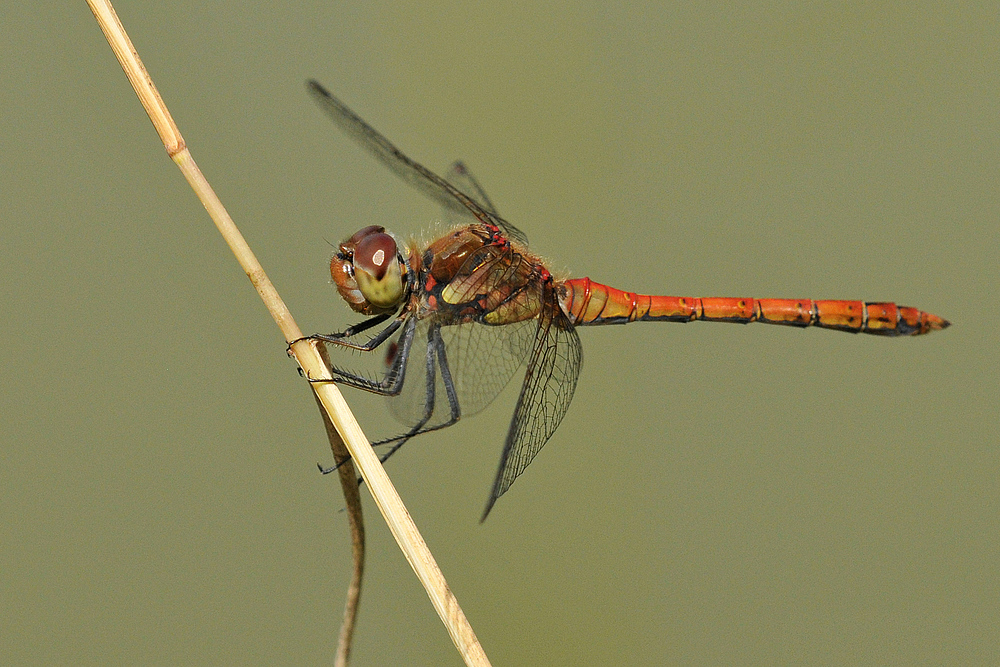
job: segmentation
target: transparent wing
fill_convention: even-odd
[[[519,229],[500,217],[497,210],[483,188],[464,163],[460,160],[453,163],[447,173],[447,180],[458,189],[477,203],[493,217],[494,221],[504,232],[508,239],[525,246],[528,244],[527,236]],[[463,222],[462,217],[468,218],[468,211],[445,207],[445,218],[452,226],[458,226]]]
[[[490,326],[478,323],[471,323],[442,327],[440,331],[445,349],[445,358],[454,387],[462,418],[475,414],[490,404],[509,382],[518,368],[524,364],[532,345],[536,321],[530,320],[502,326]],[[427,402],[433,397],[433,414],[424,427],[430,428],[447,422],[452,414],[439,358],[434,360],[435,386],[432,394],[428,391],[427,374],[428,337],[429,321],[425,320],[417,324],[414,341],[407,361],[404,382],[400,395],[387,398],[390,411],[405,426],[413,426],[423,418]],[[399,346],[393,345],[385,362],[390,363]]]
[[[525,236],[516,228],[484,208],[458,188],[408,157],[380,133],[368,124],[315,80],[306,82],[310,93],[336,125],[399,177],[447,209],[469,215],[481,222],[498,226],[513,238],[522,240]]]
[[[481,186],[466,166],[463,161],[459,160],[451,164],[446,177],[448,182],[472,199],[482,208],[492,215],[499,215],[497,210]]]
[[[475,415],[490,404],[508,384],[518,368],[523,367],[530,351],[536,322],[532,320],[499,326],[492,326],[476,323],[472,323],[442,328],[442,334],[460,402],[463,416]]]
[[[481,520],[485,520],[495,502],[525,469],[556,429],[566,413],[575,390],[582,362],[582,346],[575,330],[562,313],[551,294],[547,296],[552,307],[545,308],[538,320],[522,389],[517,403],[492,490]]]

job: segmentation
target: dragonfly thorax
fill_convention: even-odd
[[[408,287],[406,262],[400,254],[395,239],[380,226],[372,225],[360,230],[340,245],[339,252],[331,259],[331,275],[341,295],[353,310],[370,315],[395,311],[407,296]]]

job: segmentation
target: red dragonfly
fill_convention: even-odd
[[[643,295],[620,290],[583,278],[557,280],[527,245],[526,235],[499,215],[476,180],[460,161],[453,165],[446,180],[413,161],[315,81],[308,82],[309,91],[337,125],[397,175],[443,206],[450,216],[464,216],[464,222],[423,249],[412,242],[402,247],[382,226],[366,226],[341,244],[331,263],[331,274],[341,295],[353,310],[372,317],[342,332],[308,337],[331,345],[370,353],[385,345],[386,373],[376,380],[338,367],[331,368],[334,382],[391,397],[390,408],[409,429],[401,435],[373,444],[391,446],[380,458],[384,461],[413,436],[449,426],[483,409],[498,395],[521,366],[526,369],[492,488],[481,521],[561,424],[574,393],[582,362],[582,348],[576,327],[642,321],[690,322],[696,320],[737,323],[757,322],[891,336],[923,334],[950,326],[947,320],[914,308],[885,303],[801,299],[699,298]],[[357,336],[382,324],[386,326],[362,343]]]

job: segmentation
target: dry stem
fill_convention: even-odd
[[[488,661],[473,631],[417,529],[361,429],[336,386],[331,383],[311,384],[316,397],[336,431],[342,438],[398,544],[421,582],[454,642],[468,665],[489,665]],[[288,341],[300,340],[302,333],[232,220],[193,160],[182,137],[109,2],[105,0],[87,0],[90,7],[172,159],[178,166],[205,207]],[[308,378],[330,379],[329,367],[323,360],[316,346],[308,341],[301,340],[292,346],[292,352]],[[339,648],[338,652],[346,661],[347,651]],[[356,563],[355,573],[360,577],[360,569]],[[347,614],[353,605],[349,598]]]

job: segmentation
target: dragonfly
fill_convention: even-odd
[[[576,329],[584,326],[622,324],[640,321],[762,323],[889,336],[920,335],[949,327],[949,321],[921,310],[892,303],[849,300],[769,299],[716,297],[702,298],[645,295],[622,290],[585,278],[556,279],[539,256],[529,250],[526,234],[501,217],[475,178],[462,162],[453,163],[445,179],[412,160],[316,81],[307,82],[310,93],[337,126],[403,180],[442,206],[455,227],[426,246],[401,241],[379,224],[364,227],[340,244],[329,265],[333,281],[350,308],[368,318],[342,332],[305,337],[328,346],[366,352],[384,351],[384,369],[376,378],[331,365],[332,379],[311,381],[337,383],[388,397],[391,412],[408,428],[404,433],[372,444],[389,447],[380,457],[383,462],[412,437],[447,427],[486,408],[522,368],[524,374],[494,480],[480,522],[484,521],[495,504],[550,439],[568,411],[582,366],[582,345]]]

